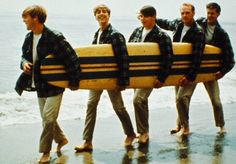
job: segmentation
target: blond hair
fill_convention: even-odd
[[[101,9],[104,9],[108,12],[109,16],[111,12],[109,7],[104,4],[99,4],[101,5],[97,5],[93,10],[95,16],[96,14],[96,12]]]
[[[181,7],[182,9],[182,6],[186,6],[191,7],[192,12],[195,12],[195,8],[193,4],[189,3],[183,3]]]
[[[37,5],[33,5],[28,7],[22,12],[22,17],[27,17],[25,16],[29,15],[33,18],[37,17],[40,23],[42,23],[42,24],[46,21],[47,15],[46,9],[42,6]]]

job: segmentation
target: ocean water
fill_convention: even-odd
[[[5,126],[15,124],[41,122],[36,95],[34,92],[24,92],[22,96],[18,96],[14,90],[14,86],[17,79],[21,72],[19,65],[21,57],[21,47],[26,33],[28,32],[25,27],[20,15],[14,14],[4,14],[0,12],[0,82],[0,126]],[[61,16],[55,15],[48,18],[47,25],[51,28],[62,32],[69,42],[75,47],[82,45],[87,45],[91,43],[94,33],[98,27],[97,23],[94,18],[79,17],[71,16]],[[82,90],[74,91],[66,90],[63,99],[59,120],[64,120],[81,119],[85,118],[88,94],[88,90]],[[150,110],[173,110],[173,114],[176,114],[175,107],[175,102],[174,87],[164,87],[160,89],[154,89],[150,97],[149,102]],[[219,81],[221,92],[222,104],[235,103],[236,101],[236,70],[235,68],[223,78]],[[127,39],[135,27],[140,25],[136,18],[122,18],[116,17],[111,19],[112,25],[122,32]],[[116,114],[113,110],[107,93],[104,91],[98,107],[98,118],[100,119]],[[196,89],[192,98],[191,105],[196,105],[203,104],[207,105],[211,108],[208,96],[202,84],[199,84]],[[236,30],[235,28],[236,22],[223,22],[222,25],[227,31],[229,33],[234,50],[236,50]],[[133,112],[132,100],[133,96],[133,89],[128,89],[122,92],[126,108],[130,114]]]

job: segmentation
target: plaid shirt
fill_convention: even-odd
[[[205,46],[205,37],[203,32],[200,26],[195,22],[194,22],[183,38],[182,41],[183,42],[191,43],[193,47],[192,48],[192,53],[193,57],[192,59],[192,63],[188,72],[185,76],[186,76],[188,80],[194,81],[196,77],[196,75],[200,66],[201,61],[201,57],[203,53]],[[179,19],[176,19],[172,21],[170,21],[163,19],[157,19],[156,23],[163,29],[173,31],[173,41],[176,42],[180,42],[180,41],[182,30],[184,26],[183,22]]]
[[[161,55],[160,66],[160,70],[157,74],[157,77],[159,81],[163,83],[169,74],[171,69],[173,53],[172,46],[171,38],[157,26],[154,26],[152,30],[148,33],[144,40],[144,42],[154,42],[159,44]],[[142,32],[144,27],[139,27],[134,30],[129,39],[129,42],[141,42],[142,36]]]
[[[231,43],[229,37],[227,33],[224,29],[223,30],[218,22],[217,21],[216,26],[213,35],[213,36],[212,40],[208,43],[207,44],[213,45],[218,47],[222,49],[222,57],[221,70],[220,68],[221,73],[225,74],[231,70],[234,66],[235,64],[233,48],[232,49]],[[204,32],[206,32],[207,24],[207,19],[205,18],[200,18],[195,21],[202,27]]]
[[[113,28],[111,24],[109,24],[109,25],[102,33],[99,40],[99,44],[111,44],[119,69],[119,73],[118,84],[121,86],[125,86],[129,85],[129,60],[128,53],[124,36],[115,29]],[[97,41],[99,29],[95,34],[92,44],[97,44]]]
[[[38,94],[38,97],[47,97],[54,96],[63,92],[65,88],[61,88],[53,86],[49,84],[41,78],[40,69],[41,61],[49,54],[54,54],[60,60],[64,62],[67,71],[69,75],[69,85],[72,86],[78,86],[79,84],[79,79],[80,69],[79,60],[74,50],[73,49],[60,32],[53,31],[46,27],[45,26],[41,37],[38,43],[37,48],[37,59],[34,66],[33,66],[35,86]],[[22,64],[26,61],[28,61],[32,63],[32,55],[33,33],[31,32],[26,35],[26,36],[22,49],[22,53],[21,70],[22,68]]]

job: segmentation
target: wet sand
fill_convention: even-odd
[[[82,136],[84,120],[77,120],[59,121],[69,139],[69,144],[64,147],[61,154],[51,153],[52,156],[51,163],[70,164],[87,164],[91,163],[100,164],[119,164],[144,163],[193,164],[210,164],[228,164],[235,163],[236,159],[236,104],[223,104],[226,124],[227,134],[223,135],[216,134],[218,130],[215,126],[212,109],[209,103],[205,105],[191,106],[190,113],[190,126],[191,134],[186,138],[175,135],[170,135],[169,130],[175,126],[176,108],[166,109],[150,109],[150,141],[148,146],[141,146],[136,142],[132,147],[127,149],[123,147],[123,142],[125,138],[121,125],[116,115],[108,118],[102,118],[98,119],[96,124],[93,143],[94,149],[92,153],[74,153],[74,146],[82,143]],[[15,125],[0,127],[0,164],[28,164],[35,163],[40,156],[38,152],[38,144],[41,131],[41,123],[29,124]],[[130,114],[134,127],[136,127],[133,113]],[[57,146],[54,143],[53,147]]]

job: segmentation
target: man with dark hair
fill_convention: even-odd
[[[157,78],[154,84],[155,88],[160,88],[163,84],[168,76],[171,69],[172,61],[172,55],[173,55],[171,38],[157,26],[155,22],[156,18],[156,9],[152,6],[143,6],[140,11],[138,18],[143,26],[136,28],[131,35],[128,42],[151,42],[158,43],[160,48],[160,69],[157,73]],[[149,137],[149,124],[148,119],[149,119],[148,99],[153,89],[152,87],[147,89],[135,89],[134,92],[133,104],[134,104],[137,132],[140,134],[139,139],[139,144],[147,144]]]
[[[216,3],[210,3],[206,5],[207,17],[208,18],[200,18],[196,20],[197,22],[202,28],[205,34],[206,40],[206,44],[208,44],[216,46],[222,49],[222,59],[221,66],[219,71],[215,73],[216,78],[217,79],[212,81],[206,82],[203,83],[207,91],[211,101],[213,108],[214,111],[215,125],[220,128],[220,129],[219,133],[223,133],[226,132],[224,125],[225,125],[223,110],[222,104],[220,98],[220,92],[218,82],[217,80],[221,78],[233,68],[235,64],[233,51],[228,34],[227,33],[224,29],[222,29],[217,19],[220,15],[221,10],[220,6]]]
[[[109,21],[110,17],[110,9],[106,5],[102,4],[94,7],[94,15],[99,24],[100,27],[96,33],[93,40],[93,44],[111,44],[119,68],[118,75],[118,87],[114,90],[107,90],[110,99],[112,103],[113,109],[114,109],[122,124],[124,132],[127,136],[124,143],[125,146],[131,146],[133,141],[136,137],[136,134],[134,132],[131,120],[127,111],[124,105],[121,92],[125,87],[129,85],[129,78],[128,74],[129,70],[128,55],[125,39],[123,35],[119,32],[111,25]],[[92,142],[96,119],[97,107],[98,103],[103,92],[103,90],[89,90],[89,97],[87,105],[87,110],[84,130],[83,135],[83,139],[86,141],[82,145],[76,146],[75,149],[77,152],[88,151],[92,151],[93,147]]]
[[[194,17],[195,13],[195,9],[193,5],[188,3],[185,3],[181,5],[180,11],[181,15],[181,19],[176,19],[172,21],[167,20],[163,19],[157,19],[157,23],[161,28],[172,31],[174,32],[173,39],[174,42],[181,42],[192,43],[192,62],[188,71],[179,81],[179,86],[175,86],[176,96],[176,105],[178,113],[177,125],[176,129],[171,130],[171,133],[176,133],[180,131],[184,135],[189,135],[189,110],[190,100],[192,96],[194,90],[197,84],[193,84],[200,66],[201,56],[203,53],[205,45],[205,38],[200,26],[195,22]]]
[[[30,85],[25,87],[30,88],[37,91],[38,100],[40,112],[42,118],[43,130],[40,139],[39,153],[43,153],[39,161],[41,163],[50,162],[50,153],[53,140],[57,143],[57,151],[59,152],[63,146],[69,142],[60,127],[57,121],[64,89],[57,87],[51,85],[41,79],[40,67],[42,60],[46,58],[46,56],[50,54],[54,54],[59,60],[64,61],[65,66],[69,76],[69,87],[74,90],[79,88],[79,80],[80,68],[78,58],[74,50],[66,40],[64,36],[59,32],[53,31],[44,25],[47,17],[46,10],[42,6],[34,5],[28,7],[23,11],[22,16],[24,22],[27,28],[30,32],[26,35],[25,40],[23,44],[22,51],[22,55],[21,68],[26,76],[28,81],[26,83]]]

